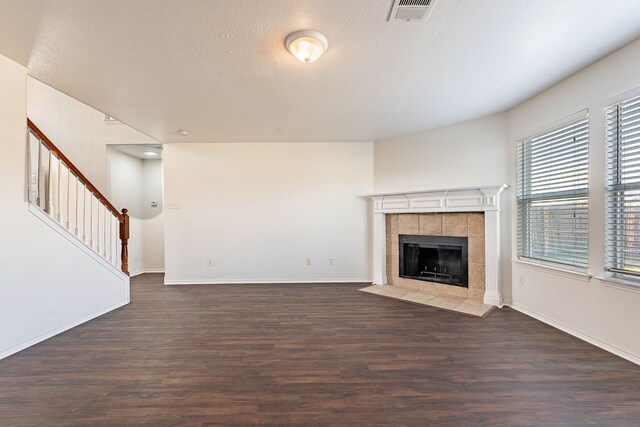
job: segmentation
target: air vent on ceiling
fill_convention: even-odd
[[[392,9],[388,19],[390,21],[396,19],[407,21],[417,21],[426,19],[433,7],[436,0],[394,0]]]

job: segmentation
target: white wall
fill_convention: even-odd
[[[129,270],[133,276],[145,272],[164,272],[164,232],[163,209],[162,180],[162,161],[142,159],[129,155],[117,150],[110,145],[107,149],[109,184],[109,191],[113,205],[126,207],[130,216]],[[158,201],[158,207],[151,207],[151,201]]]
[[[26,200],[26,151],[27,77],[25,68],[0,56],[0,146],[2,152],[0,159],[0,233],[3,243],[0,247],[0,358],[4,357],[103,313],[127,303],[129,299],[129,283],[128,279],[101,264],[69,240],[61,236],[57,230],[29,212]]]
[[[165,144],[163,155],[165,184],[165,266],[167,283],[264,282],[341,281],[371,281],[368,203],[362,196],[372,192],[373,174],[373,143],[287,143],[231,144]],[[306,258],[312,258],[312,266],[306,266]],[[207,267],[207,259],[213,259],[213,267]],[[173,203],[179,203],[180,209],[171,209]],[[329,257],[334,257],[334,265],[329,265]]]
[[[513,303],[515,307],[630,359],[640,363],[640,334],[636,330],[640,320],[640,287],[625,286],[615,287],[597,278],[603,276],[604,252],[605,126],[603,109],[608,99],[640,86],[640,41],[636,41],[513,109],[509,113],[509,125],[511,181],[515,182],[515,141],[521,136],[578,111],[588,108],[590,115],[589,126],[590,149],[589,232],[589,270],[596,277],[588,281],[557,274],[545,269],[537,270],[518,263],[513,264]],[[516,225],[514,220],[512,229],[514,256],[515,250]],[[517,285],[519,275],[523,277],[524,286]],[[515,210],[515,197],[511,205]]]
[[[164,208],[163,185],[163,171],[162,160],[146,159],[142,161],[143,196],[142,198],[143,206],[144,270],[148,272],[164,272]],[[157,202],[157,207],[150,206],[152,201]]]
[[[109,125],[104,123],[104,114],[66,95],[59,91],[28,76],[28,116],[61,150],[105,196],[109,197],[108,191],[108,185],[106,150],[107,144],[158,144],[155,140],[125,125]]]
[[[507,116],[503,113],[414,134],[385,139],[375,142],[375,193],[446,189],[511,183]],[[502,203],[501,220],[500,288],[504,299],[509,300],[511,288],[511,248],[510,225],[511,207],[508,203]],[[508,194],[513,191],[512,187],[505,191],[503,198],[508,200]]]
[[[142,160],[116,150],[111,147],[107,147],[109,186],[110,200],[114,206],[127,208],[130,219],[130,238],[128,243],[129,263],[129,271],[132,276],[144,271],[144,247],[143,192],[142,185],[143,181]]]
[[[506,114],[499,114],[418,133],[375,141],[375,173],[374,180],[376,193],[466,187],[506,183],[509,177],[508,139]]]

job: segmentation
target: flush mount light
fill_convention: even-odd
[[[328,39],[322,34],[316,31],[305,30],[292,33],[286,39],[285,44],[290,53],[299,60],[303,62],[310,63],[316,61],[328,48]]]
[[[158,156],[159,154],[155,152],[151,151],[147,151],[143,152],[144,155],[153,156]]]
[[[179,129],[177,132],[178,134],[182,136],[186,136],[190,134],[189,133],[187,130],[183,129]]]

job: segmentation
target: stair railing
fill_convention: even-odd
[[[129,276],[128,265],[129,216],[127,209],[122,209],[120,213],[107,199],[49,139],[31,120],[27,119],[29,134],[29,202],[40,209],[60,225],[83,242],[104,259]]]

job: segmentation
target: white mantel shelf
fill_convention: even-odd
[[[470,212],[494,210],[499,210],[499,196],[507,187],[506,183],[500,185],[417,191],[368,195],[374,202],[374,213],[402,213],[453,212]]]
[[[463,212],[485,212],[485,288],[484,303],[496,306],[502,306],[503,302],[499,282],[500,228],[499,224],[500,214],[500,195],[507,187],[506,183],[498,185],[432,190],[376,194],[367,196],[373,200],[373,268],[374,284],[387,284],[386,263],[386,231],[385,214],[412,213]]]

